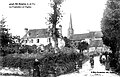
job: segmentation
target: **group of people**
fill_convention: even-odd
[[[110,54],[109,56],[110,53],[109,52],[105,52],[105,53],[100,54],[100,59],[99,59],[101,64],[104,64],[105,65],[105,69],[108,70],[110,69]],[[90,60],[91,68],[94,68],[94,55],[90,55]]]
[[[110,53],[109,52],[105,52],[101,54],[100,55],[100,63],[105,65],[105,69],[108,70],[110,69]]]

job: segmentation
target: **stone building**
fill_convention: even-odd
[[[42,44],[45,45],[49,44],[51,42],[54,47],[54,40],[53,42],[52,38],[49,33],[48,28],[40,29],[32,29],[28,30],[27,28],[25,29],[26,33],[22,38],[22,44],[25,45],[37,45],[37,46]],[[63,45],[64,45],[63,39],[62,41],[61,38],[58,38],[58,41],[59,47]],[[62,32],[60,30],[62,29],[59,29],[59,32]]]
[[[74,31],[72,23],[72,18],[70,14],[70,22],[68,30],[68,38],[76,43],[77,42],[84,41],[88,42],[89,46],[89,51],[96,51],[94,50],[98,51],[102,51],[103,49],[102,35],[102,32],[100,31],[91,31],[88,33],[78,34],[74,34]]]

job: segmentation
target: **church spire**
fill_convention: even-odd
[[[72,24],[72,18],[70,13],[70,17],[69,28],[72,29],[73,29]]]
[[[70,13],[70,19],[68,31],[68,38],[70,38],[74,33],[73,27],[72,24],[72,17]]]

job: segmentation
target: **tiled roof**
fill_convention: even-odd
[[[75,34],[71,36],[70,35],[70,39],[75,40],[82,40],[86,38],[89,38],[89,34],[87,33],[83,34]]]
[[[95,37],[97,38],[101,38],[103,35],[101,31],[97,31],[95,32],[94,33]]]
[[[95,40],[90,42],[90,47],[102,47],[103,45],[103,41],[101,40]]]
[[[81,34],[74,34],[74,35],[70,37],[70,39],[75,40],[84,40],[86,38],[95,38],[93,37],[98,38],[102,37],[102,32],[100,31],[92,31],[92,32]]]
[[[23,37],[23,39],[28,38],[47,38],[49,36],[47,32],[47,29],[32,29],[28,31]]]

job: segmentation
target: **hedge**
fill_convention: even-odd
[[[53,71],[56,67],[60,68],[64,68],[64,71],[62,73],[68,73],[69,72],[74,70],[75,66],[75,62],[79,60],[82,55],[83,59],[85,59],[85,56],[77,53],[75,52],[71,52],[65,51],[67,52],[63,52],[56,54],[48,54],[43,56],[41,55],[43,57],[38,58],[38,59],[40,63],[41,69],[40,67],[41,71],[41,74],[44,75],[48,74],[49,73],[51,72],[49,71]],[[22,69],[32,69],[34,64],[35,57],[30,57],[32,56],[28,57],[30,56],[24,57],[26,56],[22,57],[21,54],[17,54],[15,55],[8,55],[3,57],[2,61],[3,67],[17,68],[18,67]],[[61,74],[60,72],[61,72],[60,69],[57,69],[57,73],[58,75]],[[74,50],[69,49],[72,51]],[[41,76],[43,77],[45,76]]]
[[[20,67],[22,69],[31,69],[33,67],[34,59],[24,59],[17,57],[13,57],[12,55],[10,56],[11,55],[3,57],[2,61],[3,67],[7,67],[14,68]]]
[[[25,58],[15,57],[12,55],[8,55],[4,57],[3,56],[2,61],[3,67],[11,67],[15,68],[20,67],[22,69],[29,69],[33,67],[33,65],[35,58]],[[42,64],[44,64],[51,63],[49,64],[53,63],[51,64],[56,63],[64,63],[73,62],[77,60],[78,60],[78,55],[74,54],[74,53],[70,55],[65,54],[61,53],[62,54],[58,54],[54,55],[52,54],[48,56],[49,55],[42,57],[44,58],[39,59],[41,63]]]

